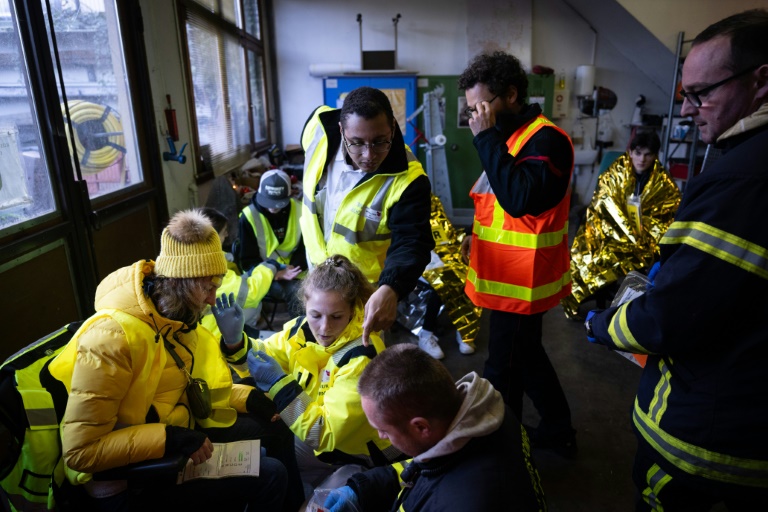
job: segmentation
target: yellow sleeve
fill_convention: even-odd
[[[109,317],[95,322],[79,336],[76,358],[72,374],[70,394],[61,427],[61,431],[64,459],[68,467],[77,471],[91,473],[163,456],[165,445],[165,424],[159,423],[131,425],[115,429],[122,400],[134,377],[131,361],[131,352],[120,325]]]

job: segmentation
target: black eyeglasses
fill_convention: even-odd
[[[367,148],[376,153],[384,153],[390,150],[393,140],[370,143],[358,143],[350,144],[346,139],[342,128],[342,139],[350,154],[359,155],[364,153],[366,148]]]
[[[681,90],[680,94],[692,104],[695,108],[700,108],[703,104],[701,96],[705,96],[715,89],[733,80],[751,72],[760,67],[756,65],[728,77],[714,84],[708,86],[698,91],[686,92]]]
[[[476,112],[476,108],[472,107],[468,107],[464,109],[464,114],[468,117],[472,117],[473,112]],[[498,95],[495,96],[490,100],[488,102],[489,105],[496,99],[501,95],[496,94]]]

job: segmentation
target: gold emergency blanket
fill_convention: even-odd
[[[432,195],[431,204],[431,227],[436,246],[432,254],[432,259],[426,268],[414,291],[410,293],[408,298],[398,304],[398,321],[415,334],[419,332],[424,322],[428,302],[433,289],[442,302],[441,311],[445,308],[452,323],[460,334],[464,342],[469,343],[474,341],[479,330],[482,308],[475,306],[465,294],[464,289],[468,268],[461,258],[461,243],[465,234],[456,230],[448,218],[439,197]]]
[[[586,213],[585,223],[579,228],[571,248],[571,264],[572,294],[561,301],[567,317],[577,317],[579,304],[605,286],[617,281],[633,270],[639,271],[650,267],[659,253],[658,243],[673,220],[680,202],[681,195],[677,186],[657,159],[651,171],[648,181],[640,194],[641,229],[638,229],[636,220],[632,217],[628,203],[636,188],[636,180],[630,156],[626,153],[618,158],[599,178],[597,187]]]

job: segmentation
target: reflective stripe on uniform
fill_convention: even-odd
[[[641,409],[639,403],[636,398],[633,414],[633,421],[639,432],[652,447],[673,465],[693,475],[717,481],[759,488],[768,488],[768,461],[749,459],[723,454],[705,449],[683,441],[669,434],[663,430],[645,413]]]
[[[664,508],[657,498],[666,484],[673,478],[660,468],[657,464],[653,464],[646,474],[646,481],[649,486],[642,490],[643,499],[650,507],[653,512],[664,512]]]
[[[621,305],[613,316],[608,327],[608,332],[611,339],[614,344],[618,349],[633,353],[648,354],[653,353],[649,351],[638,342],[630,330],[628,325],[627,318],[628,307],[631,302],[628,302]]]
[[[685,244],[693,247],[763,278],[768,280],[768,250],[747,240],[702,222],[673,222],[661,241],[662,244]]]
[[[252,203],[242,212],[253,229],[256,237],[261,260],[274,259],[284,264],[288,264],[301,239],[301,230],[299,226],[299,217],[301,213],[301,206],[296,200],[290,199],[289,204],[290,210],[286,232],[283,242],[279,243],[267,220]],[[270,252],[270,245],[276,248]],[[269,226],[269,232],[266,231]]]
[[[499,208],[494,211],[494,225],[490,227],[481,225],[479,221],[474,221],[473,231],[480,240],[516,246],[528,249],[533,249],[556,246],[563,243],[563,238],[568,234],[568,222],[566,222],[563,228],[557,231],[537,234],[515,232],[503,229],[502,227],[504,219],[503,210]],[[497,220],[497,213],[501,214]],[[499,226],[496,225],[498,220]]]
[[[362,230],[355,231],[335,221],[333,228],[333,232],[342,236],[349,244],[354,245],[365,242],[387,240],[391,239],[391,233],[377,233],[382,219],[381,214],[376,218],[365,214],[370,211],[381,212],[384,210],[384,204],[386,196],[394,181],[395,176],[387,176],[369,205],[361,208],[358,214],[363,219]]]
[[[665,359],[661,359],[658,364],[661,377],[655,388],[653,397],[649,405],[649,416],[654,423],[659,424],[666,409],[668,404],[668,398],[672,390],[671,377],[671,373],[664,360]]]
[[[470,267],[468,271],[467,279],[471,282],[477,292],[501,296],[509,298],[522,300],[528,302],[533,302],[537,300],[548,298],[557,293],[566,285],[570,282],[570,270],[566,271],[560,278],[552,282],[533,288],[496,281],[479,279],[474,269]]]

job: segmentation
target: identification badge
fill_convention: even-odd
[[[373,221],[379,222],[381,219],[381,211],[375,210],[371,208],[367,207],[365,207],[363,211],[363,215],[364,215],[366,219]]]
[[[638,234],[642,234],[642,228],[641,199],[639,195],[631,194],[627,201],[627,210],[630,221],[635,227]]]

